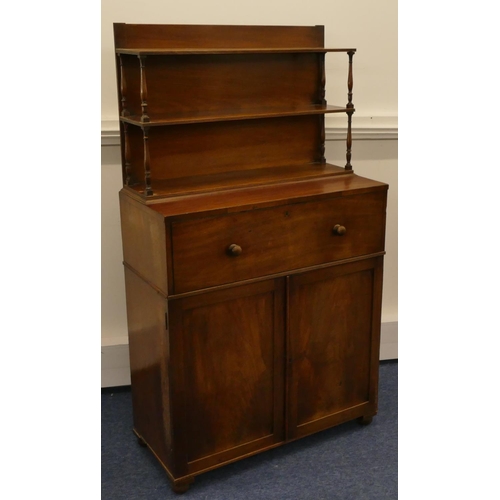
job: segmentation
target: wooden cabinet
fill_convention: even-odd
[[[163,465],[176,491],[184,492],[197,474],[352,419],[368,424],[377,411],[378,365],[387,185],[355,175],[351,167],[352,59],[355,49],[324,49],[323,27],[305,27],[134,25],[116,24],[115,29],[124,185],[120,195],[135,433]],[[325,99],[325,53],[347,53],[347,106],[328,106]],[[324,114],[346,112],[346,163],[343,167],[325,163]]]

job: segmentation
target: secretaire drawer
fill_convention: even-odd
[[[257,210],[172,223],[173,272],[175,293],[180,293],[326,263],[342,259],[378,252],[384,250],[386,199],[386,190],[368,193]]]

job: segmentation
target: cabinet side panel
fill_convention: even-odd
[[[165,465],[171,469],[171,433],[170,400],[168,377],[169,354],[168,335],[165,326],[165,316],[166,306],[165,299],[150,286],[129,269],[125,269],[127,310],[128,327],[134,428]]]
[[[133,269],[147,281],[166,295],[167,291],[167,243],[164,218],[156,212],[147,208],[129,197],[121,191],[120,196],[120,205],[123,251],[125,264]]]

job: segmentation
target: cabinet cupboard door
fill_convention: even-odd
[[[376,258],[296,275],[289,278],[289,337],[288,341],[289,387],[288,439],[297,438],[357,417],[370,417],[376,413],[377,397],[382,279],[382,258]]]
[[[174,433],[178,437],[177,462],[186,464],[181,473],[192,473],[272,446],[284,440],[284,279],[277,279],[226,289],[185,298],[171,300],[169,304],[169,324],[171,343],[170,359],[172,374],[174,418]]]

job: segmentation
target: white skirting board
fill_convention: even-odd
[[[386,322],[382,323],[381,328],[381,333],[380,360],[387,360],[398,359],[398,321],[392,322]]]
[[[128,344],[122,343],[121,344],[101,346],[101,388],[130,385],[130,378],[129,355]],[[397,359],[398,355],[398,322],[382,323],[381,334],[380,360]]]

